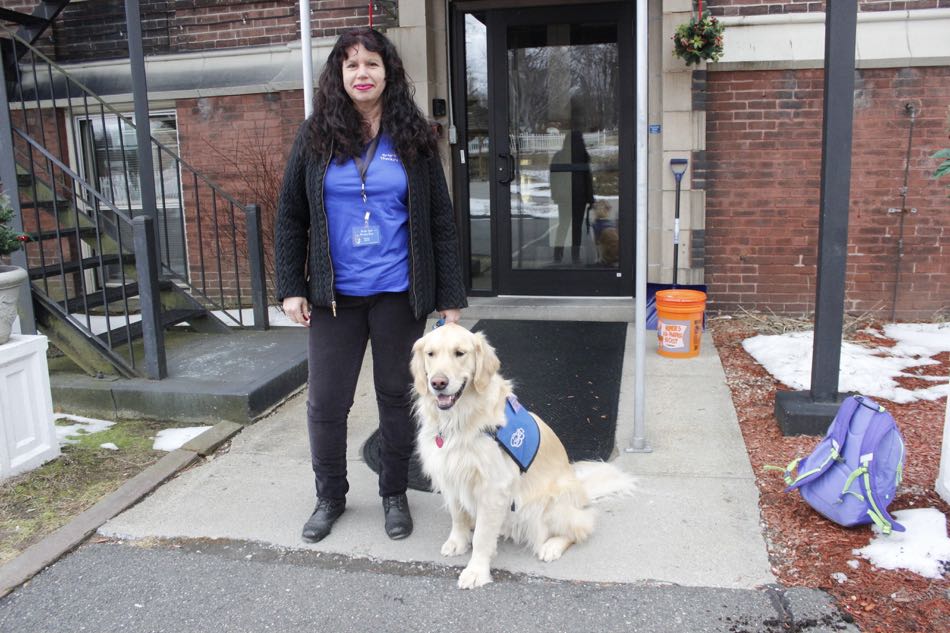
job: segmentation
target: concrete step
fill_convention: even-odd
[[[254,421],[303,386],[307,379],[307,328],[287,327],[267,331],[237,330],[230,334],[206,334],[172,328],[165,333],[168,378],[157,381],[143,378],[93,377],[85,374],[66,357],[50,359],[50,377],[54,406],[57,411],[110,420],[143,418],[185,420],[200,424],[214,424],[223,420],[243,424]]]

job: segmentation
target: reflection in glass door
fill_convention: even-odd
[[[570,295],[632,295],[634,226],[633,205],[633,41],[617,37],[620,32],[633,33],[633,9],[625,2],[593,5],[489,10],[455,14],[456,115],[460,135],[456,166],[458,201],[461,205],[471,291],[495,294]]]
[[[465,56],[465,88],[466,146],[463,154],[466,158],[463,168],[467,177],[469,223],[468,227],[470,282],[472,290],[492,290],[492,284],[491,175],[490,158],[491,154],[488,87],[487,25],[483,14],[464,14]]]
[[[618,54],[616,24],[576,23],[510,26],[507,35],[508,115],[507,127],[512,179],[510,184],[511,270],[558,268],[618,268],[619,262],[618,206],[619,196]]]

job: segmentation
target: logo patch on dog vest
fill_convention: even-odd
[[[522,472],[526,472],[537,454],[540,444],[540,430],[537,423],[531,414],[521,406],[516,397],[512,395],[507,398],[505,410],[506,420],[506,425],[495,430],[494,437],[499,444],[514,461]]]

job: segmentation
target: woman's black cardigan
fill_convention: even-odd
[[[323,205],[323,185],[330,158],[318,156],[307,147],[308,134],[305,123],[299,131],[287,163],[279,200],[275,228],[275,265],[278,300],[295,296],[306,297],[312,305],[335,309],[334,271],[329,248],[328,221]],[[408,180],[410,251],[410,284],[408,293],[411,308],[416,318],[422,318],[434,310],[459,309],[467,305],[455,219],[442,168],[437,155],[428,157],[420,156],[413,165],[404,165]]]

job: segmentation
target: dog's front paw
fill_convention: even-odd
[[[562,537],[552,537],[540,546],[537,551],[538,558],[544,562],[550,562],[559,559],[572,542]]]
[[[458,587],[461,589],[470,589],[483,586],[493,581],[492,580],[489,567],[477,567],[470,564],[461,573],[458,580]]]
[[[448,557],[461,555],[468,551],[469,545],[469,540],[451,535],[441,547],[441,554]]]

